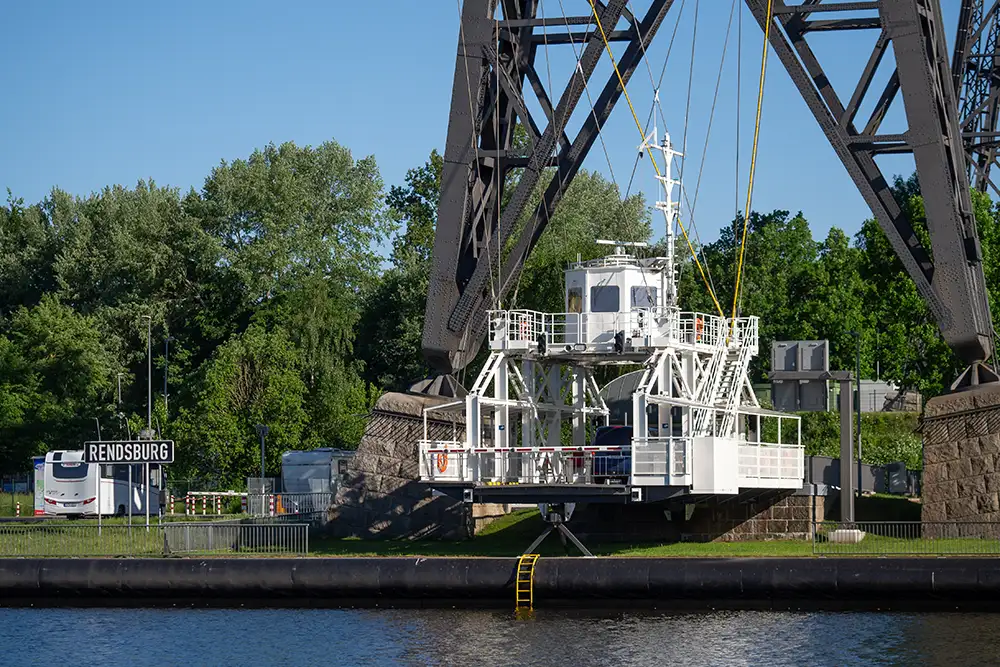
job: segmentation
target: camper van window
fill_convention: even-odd
[[[631,288],[631,304],[633,308],[655,308],[657,301],[657,291],[656,287],[648,286],[636,286]]]
[[[619,290],[618,286],[612,285],[592,286],[590,297],[591,303],[590,312],[619,312]]]
[[[84,479],[87,477],[89,465],[85,463],[75,462],[65,463],[53,462],[53,477],[57,479],[69,480]]]
[[[573,287],[568,290],[568,312],[575,313],[581,313],[583,308],[583,290],[579,287]]]

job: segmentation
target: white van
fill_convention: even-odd
[[[132,514],[145,514],[146,492],[143,464],[89,464],[83,461],[83,450],[75,451],[52,451],[46,454],[44,468],[44,489],[43,502],[45,514],[60,515],[122,515],[128,514],[130,500]],[[151,513],[157,513],[162,505],[162,472],[156,465],[150,466],[149,499]],[[98,505],[98,476],[100,472],[100,497]]]

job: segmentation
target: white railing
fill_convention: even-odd
[[[651,437],[634,439],[631,450],[627,447],[601,447],[467,448],[459,441],[420,441],[419,446],[420,479],[425,482],[455,482],[479,484],[590,484],[629,483],[646,486],[683,486],[692,484],[692,467],[698,463],[692,459],[692,439],[687,437]],[[800,488],[803,479],[804,467],[804,447],[800,445],[750,444],[743,442],[738,447],[738,475],[740,488]]]
[[[435,441],[423,440],[418,443],[419,451],[419,474],[422,481],[446,481],[467,482],[476,481],[470,466],[470,454],[459,441]]]
[[[690,463],[691,439],[686,437],[650,437],[633,439],[632,482],[639,485],[685,485],[690,483]]]
[[[799,445],[751,444],[740,444],[738,471],[741,487],[780,488],[789,483],[795,488],[801,486],[804,476],[804,447]]]
[[[482,484],[600,484],[627,481],[631,464],[629,448],[600,446],[574,447],[499,448],[485,447],[470,449],[455,441],[420,441],[419,446],[420,479],[425,482],[460,482]]]
[[[542,339],[550,351],[604,352],[613,349],[615,332],[624,331],[635,347],[649,347],[675,344],[711,347],[722,347],[739,344],[750,349],[752,354],[757,351],[759,322],[756,317],[737,318],[734,326],[731,319],[697,312],[680,312],[654,308],[638,308],[626,313],[545,313],[529,310],[489,311],[491,349],[499,350],[515,349],[536,350]]]

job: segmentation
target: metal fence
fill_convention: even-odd
[[[813,553],[818,555],[873,556],[904,555],[908,556],[987,555],[1000,555],[1000,523],[996,522],[816,522],[813,527]]]
[[[170,523],[148,527],[122,525],[70,524],[46,521],[35,523],[0,523],[0,557],[154,557],[178,554],[221,555],[307,555],[309,525],[305,523],[240,521],[188,523]]]
[[[247,513],[253,516],[268,516],[289,515],[300,516],[321,515],[326,513],[332,503],[334,494],[330,492],[302,493],[269,493],[264,495],[253,493],[247,494],[246,507]]]
[[[173,523],[162,526],[164,543],[163,548],[165,555],[190,553],[195,554],[231,553],[257,554],[304,555],[308,553],[308,523],[241,522]]]

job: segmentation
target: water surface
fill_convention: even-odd
[[[511,613],[492,611],[414,610],[0,609],[0,665],[96,666],[305,665],[643,665],[672,666],[731,665],[983,665],[1000,663],[1000,634],[996,629],[1000,616],[981,614],[939,614],[744,611],[690,613],[537,611],[532,620],[517,620]]]

